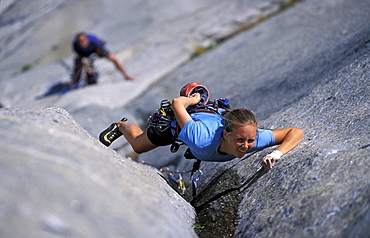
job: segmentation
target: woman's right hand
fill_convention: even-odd
[[[181,96],[174,99],[173,98],[172,104],[172,108],[175,114],[175,116],[177,120],[180,127],[183,128],[187,121],[192,120],[192,119],[189,114],[186,110],[187,107],[197,104],[201,99],[199,93],[196,93],[189,96],[190,97]]]
[[[201,98],[199,93],[195,93],[191,95],[188,97],[192,99],[191,104],[188,105],[190,106],[194,105],[200,102]]]

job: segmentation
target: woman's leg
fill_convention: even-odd
[[[140,127],[135,124],[127,122],[124,122],[120,121],[122,122],[118,122],[118,126],[119,130],[124,136],[129,143],[130,143],[134,151],[139,154],[145,152],[146,152],[158,147],[158,146],[154,145],[149,139],[147,135],[147,131],[142,131]]]

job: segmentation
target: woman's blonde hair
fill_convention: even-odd
[[[231,110],[224,112],[223,117],[224,122],[225,120],[225,125],[224,129],[228,132],[232,132],[234,130],[238,127],[248,125],[252,125],[256,127],[257,129],[258,123],[257,119],[255,116],[250,110],[245,109],[241,108],[242,109],[237,109]]]

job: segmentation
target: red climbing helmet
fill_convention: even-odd
[[[200,102],[205,105],[207,104],[210,98],[210,94],[207,88],[199,83],[195,82],[191,82],[182,87],[180,91],[180,96],[183,96],[188,97],[193,94],[195,93],[199,93],[201,97],[201,101]]]

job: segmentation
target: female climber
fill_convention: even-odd
[[[171,109],[174,115],[174,120],[169,123],[171,125],[163,130],[163,124],[166,120],[160,120],[160,128],[151,122],[145,131],[135,124],[127,122],[126,118],[112,124],[100,134],[100,141],[107,146],[108,146],[122,134],[130,144],[135,152],[139,154],[145,152],[149,151],[160,146],[169,145],[173,143],[174,139],[181,141],[186,144],[195,158],[204,161],[214,161],[219,162],[231,160],[235,158],[241,158],[248,153],[254,151],[275,145],[279,145],[273,152],[265,156],[262,161],[262,165],[266,171],[271,169],[275,164],[278,159],[298,145],[304,135],[303,130],[292,127],[274,130],[264,129],[259,129],[256,117],[252,112],[246,109],[236,109],[232,110],[225,108],[221,109],[222,113],[206,111],[204,105],[208,103],[209,95],[208,89],[198,83],[191,83],[184,86],[180,94],[181,96],[173,99]],[[204,106],[202,110],[193,110],[190,113],[188,109],[200,104]],[[203,91],[207,94],[204,98]],[[204,89],[199,91],[193,89]],[[173,126],[175,121],[176,126]]]

